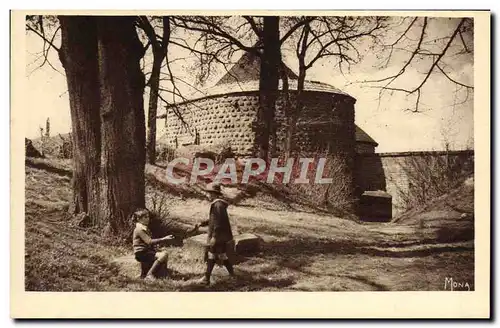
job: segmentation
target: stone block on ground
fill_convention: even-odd
[[[235,252],[238,254],[246,254],[258,252],[260,250],[261,242],[261,238],[253,234],[247,233],[243,233],[245,234],[240,234],[234,237],[235,248]]]
[[[260,249],[261,240],[258,236],[248,233],[234,235],[234,239],[230,246],[227,253],[228,257],[233,258],[237,255],[244,255],[256,252]],[[184,248],[188,250],[193,251],[197,254],[202,258],[204,254],[207,240],[207,234],[201,234],[196,236],[191,237],[184,240]]]
[[[378,190],[379,191],[366,191],[362,194],[360,198],[359,209],[358,208],[360,219],[364,221],[387,222],[392,219],[392,196],[386,192]]]

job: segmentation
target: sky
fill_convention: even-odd
[[[433,74],[426,85],[422,95],[422,106],[425,110],[421,113],[414,113],[404,110],[413,104],[414,98],[407,98],[401,94],[385,95],[379,100],[379,90],[357,82],[388,76],[401,68],[402,63],[408,56],[408,52],[403,50],[393,55],[394,62],[385,69],[378,67],[380,53],[372,51],[365,45],[361,45],[360,50],[364,54],[363,59],[348,72],[341,73],[333,60],[318,61],[307,73],[307,79],[328,83],[348,93],[356,98],[355,113],[355,122],[373,138],[378,142],[377,152],[392,152],[426,150],[442,150],[446,142],[454,149],[462,149],[473,146],[473,98],[462,104],[455,104],[465,97],[463,93],[456,95],[456,86],[440,74]],[[43,44],[39,38],[31,34],[26,34],[27,53],[26,60],[26,117],[27,121],[25,135],[29,138],[37,138],[40,134],[40,127],[45,127],[46,119],[50,117],[51,135],[70,132],[70,122],[69,102],[64,71],[54,51],[50,52],[50,60],[56,70],[47,65],[38,68],[41,62],[39,54]],[[450,66],[448,71],[461,82],[473,85],[473,62],[462,58],[458,58],[447,62]],[[447,35],[458,23],[445,18],[428,25],[428,34]],[[408,69],[398,85],[411,86],[423,78],[424,62],[421,67],[416,65]],[[189,78],[192,73],[189,64],[175,66],[175,73]],[[297,73],[296,62],[292,56],[285,58],[285,62]],[[158,124],[158,135],[164,133],[164,124]],[[219,76],[213,76],[211,81],[216,81]],[[147,104],[147,90],[144,97]],[[438,41],[437,48],[441,46]]]

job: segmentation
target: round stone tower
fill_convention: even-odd
[[[255,154],[255,133],[253,128],[259,104],[259,75],[260,63],[258,58],[246,53],[214,86],[196,95],[189,97],[188,101],[167,107],[167,113],[161,117],[166,119],[166,134],[161,138],[172,147],[180,147],[192,144],[211,146],[228,142],[232,150],[240,157],[249,157]],[[339,164],[343,167],[348,184],[352,184],[354,158],[356,149],[356,127],[354,121],[354,110],[355,98],[328,84],[310,81],[305,81],[304,90],[302,94],[303,109],[298,113],[295,132],[293,136],[297,156],[312,157],[319,154],[335,157]],[[284,153],[288,128],[287,124],[285,102],[295,107],[297,92],[297,76],[288,68],[288,102],[285,101],[281,79],[278,87],[281,91],[276,104],[277,140],[276,145],[277,155]]]
[[[166,119],[166,135],[162,138],[173,147],[194,144],[209,146],[228,142],[236,154],[242,157],[247,157],[253,155],[255,135],[253,128],[259,104],[259,59],[247,53],[214,86],[193,96],[187,101],[167,107],[167,113],[161,117]],[[303,108],[298,114],[294,138],[294,143],[298,152],[304,155],[322,152],[335,153],[339,152],[345,155],[354,155],[356,147],[356,127],[354,123],[354,98],[331,85],[306,80],[302,96]],[[282,91],[276,103],[277,145],[278,154],[284,150],[287,127],[285,99]],[[288,104],[295,107],[297,91],[297,76],[288,68]],[[278,88],[282,89],[282,80]]]

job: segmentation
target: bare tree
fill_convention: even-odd
[[[54,51],[59,55],[60,47],[56,44],[61,32],[61,27],[56,16],[28,15],[26,18],[26,31],[40,38],[43,42],[41,51],[36,54],[35,62],[41,62],[31,71],[33,72],[39,69],[45,65],[49,65],[54,71],[60,72],[54,66],[50,59],[50,53]]]
[[[166,59],[168,66],[168,50],[171,32],[170,23],[170,18],[166,16],[159,18],[162,23],[162,38],[158,37],[156,32],[148,17],[144,16],[140,16],[138,19],[138,26],[143,29],[146,34],[153,53],[153,63],[151,73],[148,81],[146,84],[149,88],[150,92],[149,96],[147,130],[146,153],[147,162],[150,164],[154,164],[156,159],[156,131],[157,111],[160,88],[161,70],[163,62]]]
[[[186,31],[174,23],[174,16],[139,16],[137,22],[137,26],[144,32],[146,41],[145,52],[150,48],[153,59],[150,72],[145,64],[143,70],[148,78],[146,85],[150,89],[148,109],[148,126],[146,147],[147,149],[147,163],[154,164],[156,157],[156,125],[158,102],[160,101],[171,109],[184,126],[188,129],[188,125],[185,121],[182,114],[175,105],[179,101],[184,101],[188,100],[184,94],[183,89],[200,91],[193,83],[179,75],[174,73],[174,64],[180,61],[183,62],[193,58],[176,56],[176,50],[184,50],[188,49],[193,52],[183,35]]]
[[[173,19],[173,24],[187,31],[191,32],[192,42],[185,40],[172,40],[172,43],[189,51],[197,57],[198,75],[197,82],[201,84],[205,83],[210,76],[217,72],[217,68],[222,67],[228,74],[234,55],[241,51],[245,52],[249,52],[259,57],[261,48],[256,45],[259,38],[255,33],[248,21],[241,17],[237,16],[175,16]]]
[[[72,208],[73,213],[87,212],[94,224],[108,226],[113,234],[118,234],[125,226],[128,214],[136,207],[144,206],[144,167],[145,125],[142,99],[145,81],[139,63],[152,43],[154,66],[148,84],[152,86],[149,107],[150,138],[149,149],[155,150],[157,98],[166,102],[159,92],[164,91],[176,92],[175,83],[169,64],[168,49],[170,34],[170,21],[168,17],[153,18],[164,22],[159,36],[148,18],[131,16],[127,17],[63,16],[29,16],[26,22],[26,30],[43,39],[43,48],[41,52],[42,66],[50,63],[49,51],[56,51],[63,65],[68,86],[73,131],[72,135],[74,172],[73,177],[74,202]],[[175,87],[173,91],[164,89],[160,86],[162,63],[166,58],[170,79]],[[149,43],[144,47],[138,42],[136,25],[148,33]],[[154,152],[149,158],[154,159]],[[139,104],[142,112],[138,112]]]
[[[250,53],[259,58],[261,62],[261,73],[259,78],[260,94],[260,108],[257,120],[254,125],[256,133],[257,145],[257,153],[263,158],[267,158],[269,154],[269,143],[271,143],[271,154],[274,150],[276,139],[276,126],[274,120],[275,106],[278,90],[278,82],[280,77],[285,71],[284,65],[281,59],[281,45],[298,29],[312,19],[308,18],[289,24],[280,39],[280,28],[279,17],[236,16],[232,17],[220,16],[182,16],[174,18],[174,24],[197,34],[197,38],[193,45],[183,44],[178,44],[190,50],[199,57],[199,82],[204,83],[217,66],[221,66],[231,76],[228,66],[232,63],[232,58],[236,53],[241,51]]]
[[[294,145],[293,137],[296,129],[298,115],[303,109],[303,94],[307,71],[317,63],[326,60],[334,61],[340,72],[344,73],[345,68],[350,69],[351,65],[359,63],[363,57],[361,48],[363,43],[370,42],[378,42],[380,35],[387,26],[387,18],[366,16],[354,17],[322,16],[318,17],[291,17],[287,20],[294,26],[303,23],[292,35],[289,42],[293,44],[294,53],[298,61],[298,75],[296,101],[295,105],[290,107],[287,117],[288,125],[285,150],[288,158],[293,151]],[[325,118],[323,123],[330,124],[329,119]]]
[[[379,89],[379,101],[385,93],[401,93],[414,98],[414,107],[407,109],[414,112],[422,112],[422,97],[424,87],[436,74],[441,75],[452,84],[465,93],[464,102],[468,100],[469,93],[473,91],[473,85],[461,81],[454,73],[450,63],[462,59],[472,62],[474,49],[473,40],[473,19],[468,17],[448,20],[451,27],[447,35],[439,35],[439,27],[430,28],[430,25],[444,22],[428,17],[405,17],[393,25],[392,29],[402,30],[394,34],[390,40],[382,45],[383,50],[381,68],[386,68],[391,65],[401,65],[395,73],[382,78],[363,81],[371,87]],[[421,69],[421,77],[415,78],[412,87],[401,82],[411,69],[417,66]],[[399,64],[395,59],[396,52],[400,56],[406,54],[406,58]]]

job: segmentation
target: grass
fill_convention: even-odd
[[[69,177],[38,168],[26,167],[26,198],[25,289],[32,291],[297,291],[443,290],[445,276],[468,282],[474,289],[474,249],[470,234],[457,233],[458,219],[451,217],[447,219],[421,221],[407,218],[397,223],[361,223],[336,217],[295,204],[284,206],[273,195],[248,197],[228,209],[235,231],[258,234],[265,241],[259,253],[249,256],[241,256],[236,266],[237,279],[231,279],[223,268],[215,267],[212,286],[206,287],[196,281],[203,276],[204,264],[198,251],[176,246],[168,247],[170,279],[151,282],[145,282],[137,278],[140,269],[132,257],[132,248],[107,244],[101,237],[99,231],[79,228],[67,211],[71,195]],[[165,193],[171,219],[187,228],[207,216],[209,202],[201,197],[189,197]],[[160,186],[148,184],[148,192],[160,192]],[[426,213],[422,212],[412,215],[421,218]],[[444,225],[449,231],[443,233]]]

